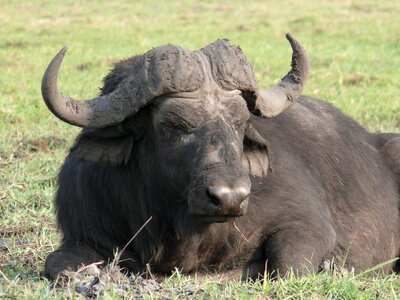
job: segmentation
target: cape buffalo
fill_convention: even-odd
[[[399,256],[399,232],[400,134],[371,134],[337,109],[322,101],[301,95],[308,74],[309,64],[305,50],[289,33],[287,37],[293,49],[291,70],[277,85],[268,90],[259,90],[252,68],[240,48],[224,40],[218,40],[197,51],[192,51],[170,44],[154,48],[143,55],[119,61],[105,78],[100,97],[80,102],[62,95],[57,88],[57,77],[66,49],[62,49],[49,64],[42,81],[42,96],[50,111],[63,121],[84,128],[77,138],[60,171],[55,201],[58,223],[63,235],[61,247],[49,255],[45,264],[45,276],[54,279],[61,270],[112,258],[116,249],[122,249],[145,222],[153,217],[123,253],[122,265],[133,272],[143,272],[148,263],[154,272],[169,274],[175,267],[185,273],[207,271],[226,272],[235,276],[255,277],[267,271],[284,274],[291,269],[297,274],[319,271],[327,260],[361,271]],[[393,262],[384,266],[384,273],[394,270],[397,265]]]

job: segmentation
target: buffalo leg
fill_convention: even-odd
[[[93,248],[86,246],[73,245],[66,243],[68,244],[63,244],[60,248],[50,254],[47,258],[45,264],[43,275],[51,280],[55,280],[60,272],[67,270],[76,271],[80,265],[87,265],[96,262],[104,261],[105,259],[103,256],[96,252]]]
[[[323,259],[331,252],[336,241],[336,234],[332,227],[325,225],[325,230],[319,228],[317,232],[312,232],[306,225],[301,231],[299,228],[293,229],[288,228],[280,231],[270,236],[266,242],[267,270],[273,276],[284,276],[288,271],[293,270],[294,274],[299,276],[305,274],[318,272]]]

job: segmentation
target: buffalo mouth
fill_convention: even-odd
[[[229,221],[238,217],[243,216],[241,215],[227,215],[215,216],[199,215],[195,215],[196,218],[200,221],[204,223],[225,223]]]

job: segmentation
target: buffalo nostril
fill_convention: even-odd
[[[208,197],[209,195],[209,200],[213,206],[215,210],[216,213],[220,215],[226,215],[230,212],[229,211],[231,205],[233,194],[231,189],[227,187],[223,186],[210,186],[207,191]]]
[[[245,213],[247,210],[248,202],[249,198],[249,194],[245,195],[247,196],[244,196],[240,202],[239,209],[241,215]]]
[[[247,203],[246,199],[248,199],[250,191],[249,188],[243,186],[231,188],[224,186],[217,185],[208,187],[206,192],[209,200],[210,208],[214,209],[217,214],[222,215],[242,215],[246,209]]]
[[[249,188],[244,187],[240,187],[235,190],[235,195],[238,201],[239,200],[241,204],[242,205],[245,200],[249,197],[250,193],[250,192]]]
[[[219,210],[221,209],[221,204],[220,200],[218,196],[218,194],[215,189],[216,188],[210,187],[211,188],[207,189],[207,195],[209,198],[211,203]]]

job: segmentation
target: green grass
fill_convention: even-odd
[[[336,1],[217,1],[115,1],[19,1],[0,0],[0,271],[0,298],[62,298],[66,296],[62,289],[51,289],[48,282],[38,279],[46,255],[57,247],[60,237],[55,224],[52,201],[58,169],[78,130],[61,122],[49,113],[41,99],[40,82],[43,72],[49,61],[64,44],[70,47],[61,71],[60,87],[66,94],[80,98],[89,98],[98,94],[98,88],[111,63],[128,56],[142,53],[155,46],[171,42],[195,50],[219,38],[227,38],[240,45],[252,64],[261,87],[269,87],[289,70],[291,50],[283,35],[289,31],[305,45],[311,59],[311,70],[305,94],[324,99],[336,105],[372,131],[400,131],[400,2],[391,0]],[[393,298],[400,297],[400,280],[396,274],[379,279],[372,276],[357,277],[350,273],[337,272],[297,278],[291,277],[273,282],[240,283],[234,282],[225,283],[213,277],[204,282],[188,278],[178,273],[163,283],[161,290],[148,295],[149,298],[175,297],[224,298],[248,299],[261,298],[335,298],[348,299]],[[118,293],[110,289],[103,298],[108,299],[118,297]]]

